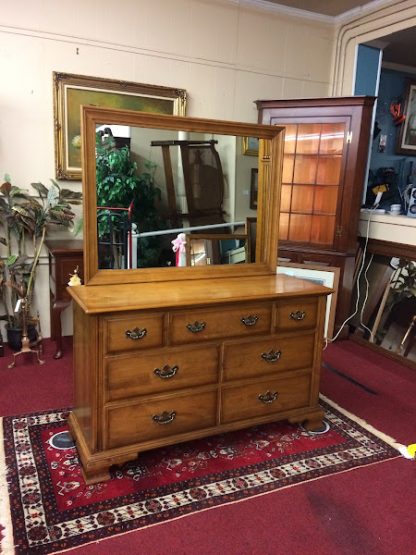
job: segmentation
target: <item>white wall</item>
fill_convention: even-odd
[[[10,173],[14,185],[26,187],[33,181],[47,182],[54,174],[54,126],[52,92],[52,72],[56,71],[182,88],[186,89],[189,95],[187,114],[193,116],[257,122],[257,112],[253,101],[257,99],[327,96],[330,90],[333,28],[331,24],[310,19],[302,19],[262,7],[262,3],[250,8],[247,1],[227,0],[120,0],[116,2],[108,0],[18,0],[7,4],[0,12],[0,57],[1,77],[0,100],[0,173]],[[37,304],[41,307],[42,334],[49,337],[48,289],[47,266],[45,258],[39,271],[36,289]],[[63,332],[71,333],[71,316],[66,314]],[[65,186],[80,190],[82,184],[68,181]]]

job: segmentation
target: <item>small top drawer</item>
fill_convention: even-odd
[[[276,309],[276,330],[281,331],[297,330],[314,328],[316,326],[317,314],[318,298],[302,299],[294,299],[286,301],[277,302]]]
[[[255,305],[242,305],[231,308],[201,309],[197,308],[187,311],[179,311],[171,314],[170,329],[170,338],[172,344],[178,344],[209,340],[227,337],[256,335],[260,333],[269,333],[271,325],[271,304],[257,304]]]
[[[102,318],[103,339],[104,353],[113,353],[123,351],[129,351],[146,348],[162,346],[163,340],[163,314],[149,314],[135,313],[128,316],[116,316],[106,317]]]

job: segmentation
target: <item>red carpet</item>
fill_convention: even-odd
[[[37,553],[51,553],[202,510],[319,478],[343,471],[397,457],[397,451],[332,407],[324,404],[329,431],[324,434],[310,435],[299,427],[283,423],[275,423],[144,453],[137,461],[114,473],[112,481],[87,487],[82,479],[75,448],[68,433],[65,412],[51,412],[4,418],[4,434],[11,508],[16,554]]]
[[[416,464],[401,457],[378,464],[360,467],[351,472],[340,473],[254,497],[190,514],[183,518],[175,519],[68,551],[75,555],[164,555],[168,553],[184,555],[303,555],[306,551],[312,555],[349,555],[406,553],[414,555],[414,496]],[[327,368],[323,369],[322,392],[379,429],[405,443],[415,443],[416,399],[416,372],[379,355],[350,341],[340,341],[328,347],[324,354],[325,362],[348,377],[342,376]],[[41,367],[20,361],[15,369],[7,370],[7,358],[0,359],[0,414],[5,415],[39,411],[72,404],[72,377],[69,341],[64,359],[57,361],[52,360],[53,347],[47,344],[47,363]],[[371,393],[352,382],[349,377],[376,393]]]

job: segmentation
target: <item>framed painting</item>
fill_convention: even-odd
[[[53,72],[54,105],[55,153],[56,178],[63,180],[81,180],[81,174],[80,105],[86,105],[99,106],[174,115],[185,115],[187,94],[185,90],[160,86],[105,79],[78,75]]]
[[[409,81],[405,97],[403,114],[405,117],[404,121],[400,126],[398,135],[396,153],[415,156],[416,154],[416,81]]]
[[[332,294],[328,295],[325,316],[324,337],[329,340],[333,338],[334,330],[335,316],[339,284],[340,268],[335,267],[295,263],[291,263],[285,261],[278,265],[277,272],[307,280],[309,280],[335,290]]]
[[[259,139],[256,137],[243,137],[243,154],[245,155],[258,156],[259,150]]]

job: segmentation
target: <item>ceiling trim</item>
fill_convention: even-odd
[[[382,64],[382,69],[388,69],[404,73],[416,74],[416,67],[401,64],[392,62],[383,61]]]
[[[299,17],[324,23],[333,24],[335,23],[335,17],[308,11],[266,1],[267,0],[230,0],[231,2],[242,6],[253,7],[269,12],[282,14],[294,17]]]
[[[350,22],[351,20],[358,19],[367,15],[368,15],[374,11],[390,6],[394,5],[396,2],[396,0],[374,0],[360,7],[354,8],[337,16],[334,17],[334,22],[338,24],[344,24]]]
[[[358,18],[363,17],[378,9],[386,7],[394,4],[396,0],[375,0],[360,7],[354,8],[337,16],[331,16],[279,4],[264,0],[227,0],[231,3],[243,6],[252,7],[272,13],[277,13],[301,18],[334,25],[344,24]]]

